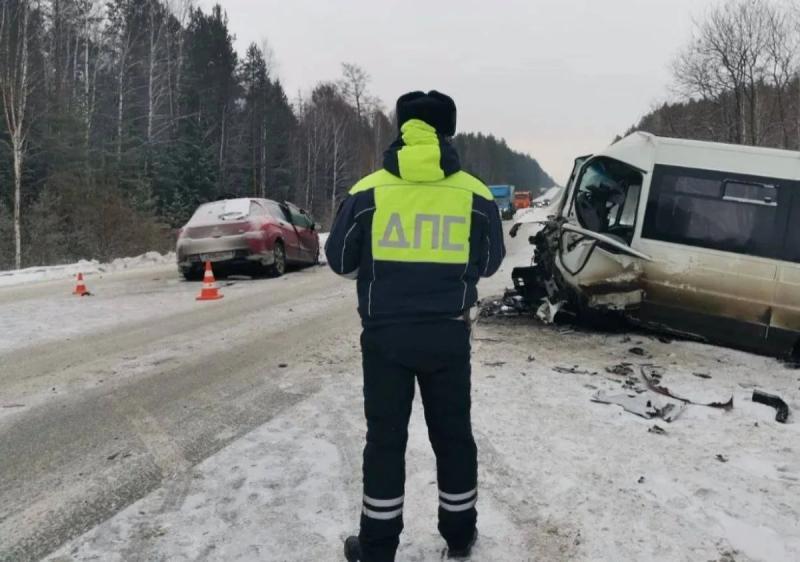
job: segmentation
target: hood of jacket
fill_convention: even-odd
[[[435,128],[419,119],[412,119],[402,124],[400,136],[384,153],[384,168],[391,173],[405,180],[413,182],[432,182],[439,181],[461,170],[459,157],[455,149],[444,136],[438,135]]]

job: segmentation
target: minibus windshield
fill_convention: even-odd
[[[628,244],[632,242],[642,182],[642,174],[638,170],[619,161],[607,158],[597,158],[584,168],[575,196],[575,212],[579,221],[584,228],[618,238]]]

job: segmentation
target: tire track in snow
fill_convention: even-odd
[[[570,523],[545,520],[538,514],[535,504],[525,499],[535,492],[531,487],[530,480],[523,477],[506,462],[502,455],[492,444],[489,438],[479,430],[473,430],[479,453],[479,488],[481,496],[479,503],[488,501],[492,503],[492,507],[510,520],[517,530],[516,537],[521,537],[525,551],[531,556],[528,560],[564,561],[579,559],[574,540],[580,536],[580,532],[574,529]]]

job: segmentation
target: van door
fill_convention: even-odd
[[[774,351],[781,354],[790,354],[796,359],[800,359],[800,182],[791,182],[791,203],[789,207],[785,240],[783,245],[782,260],[778,265],[778,270],[774,302],[774,308],[770,324],[768,340]]]
[[[782,233],[786,223],[784,181],[724,172],[656,165],[651,182],[640,247],[656,259],[645,266],[644,285],[646,299],[641,310],[642,319],[720,343],[759,350],[764,349],[769,329],[778,268],[776,259],[781,250]]]
[[[564,221],[561,225],[559,235],[559,249],[556,264],[565,281],[580,295],[581,304],[591,309],[605,311],[610,310],[623,311],[637,308],[642,301],[641,274],[641,263],[651,258],[630,246],[633,240],[643,177],[642,171],[621,162],[605,157],[597,157],[587,162],[581,170],[572,193],[564,209]]]

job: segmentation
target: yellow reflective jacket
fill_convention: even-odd
[[[386,323],[423,321],[457,317],[476,303],[478,278],[494,275],[505,255],[501,220],[490,191],[480,180],[461,170],[456,150],[429,125],[419,120],[411,120],[403,124],[400,136],[385,153],[384,168],[364,178],[353,187],[339,210],[326,245],[328,263],[335,273],[358,279],[359,310],[365,325]]]

